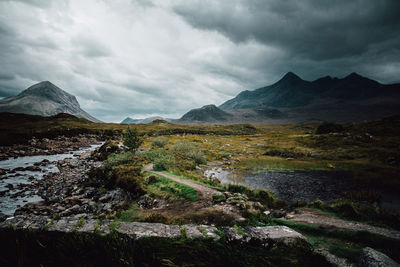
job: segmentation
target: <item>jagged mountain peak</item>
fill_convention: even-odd
[[[278,81],[278,83],[281,82],[290,82],[305,81],[299,77],[299,76],[292,72],[289,72],[285,74],[281,79],[281,80]]]
[[[355,72],[352,72],[352,73],[345,77],[344,79],[364,79],[364,77]]]

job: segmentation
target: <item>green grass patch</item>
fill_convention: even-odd
[[[174,200],[181,199],[185,199],[193,201],[197,201],[198,199],[197,191],[191,187],[174,181],[165,177],[161,175],[155,174],[151,174],[157,176],[157,181],[153,183],[146,186],[147,193],[151,196],[155,196],[162,197],[168,199]]]

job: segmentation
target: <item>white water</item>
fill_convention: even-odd
[[[97,144],[67,153],[50,155],[45,155],[27,156],[15,158],[10,158],[6,160],[0,161],[0,169],[12,170],[19,167],[25,167],[32,166],[36,163],[43,161],[45,159],[51,162],[45,166],[39,166],[43,171],[17,171],[14,173],[7,173],[4,175],[0,176],[0,192],[8,191],[7,185],[11,184],[14,188],[3,196],[0,196],[0,212],[4,213],[5,215],[12,216],[17,208],[26,204],[26,203],[39,201],[43,200],[37,193],[36,191],[28,190],[24,193],[16,197],[11,197],[12,195],[20,193],[22,190],[15,187],[20,184],[31,184],[33,181],[42,179],[44,175],[51,173],[56,173],[60,170],[56,167],[56,162],[94,150],[102,144]],[[28,178],[34,176],[33,180]]]

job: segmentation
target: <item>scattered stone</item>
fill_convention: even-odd
[[[30,171],[42,171],[40,170],[42,169],[37,166],[29,166],[25,168],[25,170]]]
[[[8,184],[5,186],[11,190],[15,187],[14,186],[13,184]]]

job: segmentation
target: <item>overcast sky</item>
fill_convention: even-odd
[[[159,0],[26,0],[13,1],[0,0],[0,97],[15,95],[38,81],[48,80],[77,97],[81,107],[100,120],[118,122],[128,116],[139,118],[156,115],[176,118],[193,108],[213,103],[218,105],[233,97],[242,90],[251,90],[274,83],[288,71],[293,71],[304,79],[311,80],[327,75],[343,77],[352,72],[356,72],[384,83],[400,82],[400,0],[394,0],[242,0],[183,0],[179,1]]]

